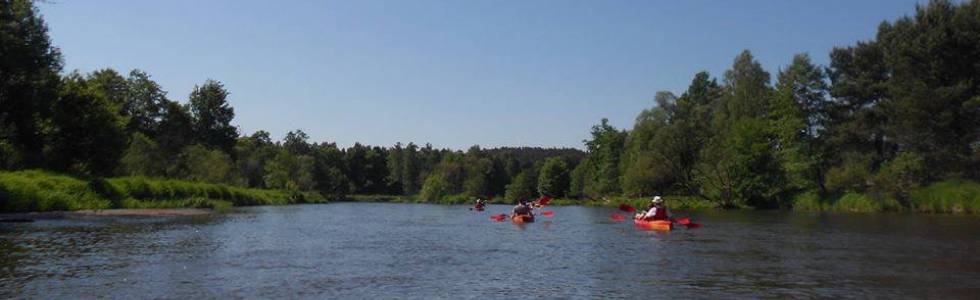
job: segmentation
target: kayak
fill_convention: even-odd
[[[513,215],[511,218],[514,223],[517,224],[530,223],[534,222],[534,216],[532,215]]]
[[[635,226],[645,229],[649,230],[664,231],[668,231],[672,230],[672,222],[668,220],[661,220],[649,221],[641,219],[634,219]]]
[[[484,206],[479,205],[477,206],[476,207],[475,205],[474,210],[478,211],[482,211],[484,210]]]

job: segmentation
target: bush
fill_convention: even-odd
[[[891,198],[876,199],[876,198],[865,194],[853,193],[846,193],[833,204],[831,208],[835,211],[848,212],[871,212],[894,211],[902,210],[902,206],[898,202]]]
[[[980,183],[965,181],[946,181],[942,182],[938,182],[912,192],[910,199],[913,210],[922,212],[943,213],[980,213]]]
[[[452,187],[445,175],[441,173],[435,173],[426,178],[419,196],[420,200],[430,202],[436,202],[441,200],[446,196],[450,195]]]
[[[0,172],[0,211],[9,212],[51,211],[62,210],[101,209],[110,208],[110,201],[90,189],[88,182],[68,176],[42,171],[35,171],[6,172]]]
[[[319,193],[299,192],[292,194],[277,190],[265,190],[244,188],[215,184],[165,179],[159,179],[137,176],[104,179],[98,178],[87,181],[68,176],[42,171],[19,171],[17,172],[0,172],[0,212],[20,212],[95,209],[122,208],[204,207],[211,208],[226,207],[225,203],[236,206],[263,205],[278,205],[294,203],[321,203],[327,200]]]
[[[844,161],[841,165],[832,167],[826,172],[825,179],[825,186],[828,191],[833,194],[839,194],[847,192],[857,192],[864,191],[868,184],[868,178],[871,178],[871,155],[850,154],[844,157]]]
[[[823,211],[829,208],[827,204],[822,200],[818,193],[812,191],[808,191],[797,195],[792,199],[793,205],[793,209],[799,211]]]
[[[906,206],[910,206],[908,200],[911,191],[919,187],[921,182],[925,181],[926,171],[926,166],[923,158],[917,154],[909,152],[903,152],[883,166],[874,177],[872,190],[876,198],[883,199],[892,199],[897,200]]]

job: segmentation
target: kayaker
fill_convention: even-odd
[[[486,204],[485,200],[484,200],[481,198],[477,198],[475,202],[475,206],[478,208],[481,208],[485,206]]]
[[[664,206],[664,202],[663,198],[659,196],[655,196],[651,202],[648,210],[643,214],[642,218],[646,220],[672,220],[671,214],[668,209]]]
[[[512,214],[517,215],[532,215],[531,211],[531,207],[527,203],[526,199],[520,199],[518,204],[513,208]]]

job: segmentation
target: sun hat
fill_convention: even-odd
[[[655,196],[652,201],[654,203],[662,203],[665,201],[659,196]]]

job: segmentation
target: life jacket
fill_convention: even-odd
[[[667,209],[665,208],[656,208],[652,220],[666,220],[668,219],[667,214]]]

